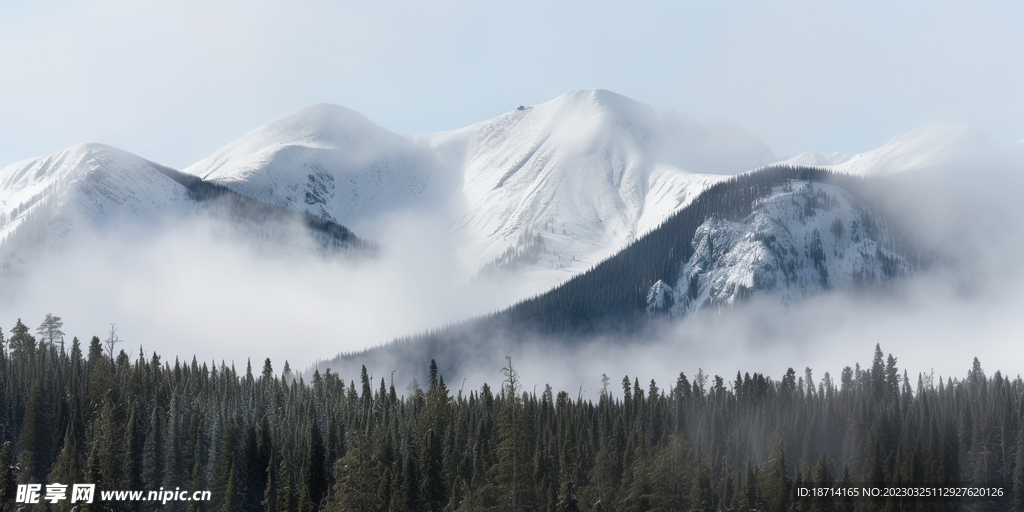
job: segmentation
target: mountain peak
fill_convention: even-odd
[[[561,121],[566,125],[573,126],[588,119],[599,117],[622,124],[640,125],[649,128],[659,123],[659,117],[657,111],[648,105],[605,89],[577,89],[565,93],[552,100],[532,107],[535,112],[545,114]]]
[[[434,170],[434,156],[422,148],[416,148],[409,139],[380,127],[355,110],[321,102],[269,122],[233,141],[205,159],[188,167],[184,171],[275,206],[307,212],[330,221],[351,225],[389,208],[404,207],[423,193]]]
[[[47,186],[54,180],[67,182],[86,177],[97,169],[112,168],[137,168],[152,164],[143,158],[123,150],[105,144],[94,142],[84,142],[50,154],[17,162],[0,170],[0,189],[7,195],[12,196],[21,191]]]

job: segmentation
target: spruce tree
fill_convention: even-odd
[[[323,512],[369,512],[386,509],[387,502],[381,502],[378,495],[379,461],[369,451],[369,442],[364,436],[360,435],[353,440],[353,445],[347,454],[335,464],[334,473],[335,484],[330,493],[326,504]]]
[[[301,493],[300,500],[307,499],[313,510],[317,510],[327,491],[326,464],[324,458],[324,449],[323,442],[315,414],[311,411],[308,418],[308,427],[305,441],[307,446],[303,461],[301,476]]]
[[[246,509],[242,506],[244,500],[238,485],[238,474],[237,465],[232,463],[228,472],[227,482],[225,486],[224,494],[221,499],[220,505],[216,512],[241,512]]]
[[[1013,473],[1013,505],[1015,511],[1024,512],[1024,424],[1023,422],[1017,434],[1015,465]]]
[[[18,318],[15,325],[11,330],[11,336],[9,341],[11,353],[11,357],[14,362],[20,362],[23,364],[35,356],[36,344],[36,339],[29,332],[29,328],[23,324],[20,318]]]
[[[833,477],[826,456],[823,452],[819,457],[811,475],[811,481],[814,487],[823,489],[830,488],[833,483]],[[835,508],[835,504],[833,500],[829,499],[816,499],[811,498],[811,503],[809,508],[810,512],[832,512]]]
[[[162,410],[159,406],[153,408],[150,416],[148,432],[144,444],[142,472],[142,477],[144,484],[147,488],[156,488],[162,486],[164,473],[163,456],[163,417]]]
[[[12,452],[9,442],[4,442],[0,448],[0,503],[5,504],[12,503],[16,496],[17,480]]]
[[[272,462],[266,469],[267,476],[266,479],[267,484],[264,490],[263,497],[261,504],[263,512],[278,512],[278,497],[279,489],[277,471]]]
[[[697,465],[697,470],[692,483],[692,488],[690,498],[691,503],[690,512],[714,512],[715,508],[715,499],[708,467],[705,461],[700,461]]]
[[[785,448],[781,432],[777,432],[773,443],[769,451],[769,458],[766,464],[768,468],[764,474],[765,478],[766,499],[770,510],[784,510],[788,507],[790,495],[790,482],[787,471]]]
[[[47,391],[44,387],[43,379],[37,379],[33,385],[26,408],[22,433],[22,451],[20,455],[20,465],[23,469],[26,481],[30,483],[39,482],[44,482],[49,471],[49,466],[51,445],[50,441],[52,432],[48,414],[51,408],[47,401]]]

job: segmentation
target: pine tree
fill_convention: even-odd
[[[13,457],[9,442],[4,442],[0,448],[0,503],[6,504],[12,503],[16,496],[16,476]]]
[[[84,458],[76,437],[73,433],[74,427],[70,425],[66,428],[62,451],[61,450],[46,481],[51,482],[80,482],[84,480]]]
[[[429,371],[430,387],[427,394],[427,401],[424,409],[421,413],[419,427],[422,450],[420,457],[420,474],[422,478],[420,496],[427,510],[435,512],[442,510],[446,503],[445,482],[443,471],[444,446],[442,436],[446,430],[449,396],[442,377],[439,378],[436,362],[432,360]]]
[[[230,503],[231,507],[239,505],[236,500],[228,498],[234,495],[228,490],[231,478],[235,478],[234,487],[237,491],[237,472],[236,461],[239,443],[238,439],[237,428],[233,420],[229,418],[225,423],[223,438],[220,448],[219,459],[217,463],[214,484],[212,489],[215,502],[215,509],[219,511],[224,508],[225,503]]]
[[[497,480],[507,489],[508,503],[513,512],[517,511],[519,506],[519,459],[521,426],[522,416],[520,412],[520,403],[518,394],[519,382],[518,372],[513,367],[511,357],[506,356],[508,364],[502,371],[506,378],[503,391],[502,419],[499,431],[503,437],[499,445],[498,455],[500,463],[496,465]]]
[[[136,411],[138,406],[135,401],[129,401],[126,419],[125,437],[122,441],[124,457],[122,461],[122,471],[126,487],[130,489],[143,489],[142,472],[145,437]]]
[[[872,367],[870,375],[872,393],[874,400],[880,400],[885,396],[886,384],[886,377],[884,372],[883,353],[880,347],[880,344],[876,344]]]
[[[266,479],[267,483],[263,495],[263,499],[261,503],[262,509],[266,512],[278,512],[278,499],[279,489],[277,471],[272,462],[266,469],[267,475]]]
[[[216,512],[241,512],[245,510],[243,506],[243,497],[241,494],[238,483],[238,474],[237,465],[232,463],[228,472],[228,477],[221,503]]]
[[[386,502],[382,503],[378,500],[379,475],[379,461],[368,452],[369,441],[361,435],[353,441],[353,446],[344,457],[335,464],[334,473],[335,484],[330,493],[324,512],[369,512],[386,509]]]
[[[697,472],[693,479],[691,494],[691,503],[690,512],[713,512],[715,509],[715,504],[714,493],[708,467],[705,461],[702,461],[697,464]]]
[[[766,498],[770,510],[784,510],[788,507],[790,495],[790,481],[787,473],[785,449],[781,432],[775,433],[775,439],[769,452],[769,458],[766,464],[768,468],[764,474],[765,479]]]
[[[419,494],[420,482],[418,455],[414,446],[406,445],[406,454],[402,464],[402,472],[396,482],[396,487],[392,493],[392,502],[389,509],[398,512],[414,512],[422,509],[422,501]]]
[[[14,362],[26,362],[35,356],[36,346],[36,339],[29,332],[29,328],[23,324],[20,318],[16,320],[16,324],[11,330],[11,336],[9,341],[11,352],[11,357]]]
[[[743,483],[743,498],[742,502],[745,509],[750,510],[754,510],[760,508],[760,495],[758,491],[758,483],[759,477],[752,462],[748,460],[746,476]]]
[[[191,466],[188,459],[191,455],[186,448],[188,444],[188,421],[187,412],[182,402],[182,393],[180,389],[173,391],[170,406],[167,411],[165,424],[163,454],[164,458],[163,469],[164,473],[163,486],[168,489],[183,488],[188,488]]]
[[[277,473],[281,479],[281,483],[278,489],[276,509],[279,512],[289,512],[298,510],[298,493],[296,489],[296,485],[286,461],[282,460],[281,464]]]
[[[41,344],[53,346],[60,343],[60,353],[64,353],[64,344],[63,337],[65,333],[60,330],[63,325],[61,318],[48,313],[43,322],[37,329],[37,334]]]
[[[1014,472],[1013,473],[1013,502],[1014,510],[1024,512],[1024,424],[1022,424],[1017,436],[1017,449]]]
[[[311,410],[308,420],[308,426],[306,438],[307,449],[303,458],[300,505],[302,509],[301,500],[307,500],[313,511],[318,508],[327,491],[327,484],[323,442],[315,415]]]
[[[149,488],[156,488],[162,486],[164,472],[163,459],[163,415],[160,406],[153,408],[150,418],[148,431],[144,445],[142,472],[143,483]]]
[[[20,465],[23,469],[26,480],[30,482],[44,482],[49,471],[51,428],[48,412],[52,409],[46,398],[48,394],[44,388],[42,379],[37,379],[33,385],[26,408],[22,433],[22,452],[20,456]]]
[[[828,488],[832,486],[833,480],[826,456],[823,452],[819,457],[818,461],[812,472],[811,480],[815,488]],[[812,499],[810,509],[811,512],[831,512],[836,509],[833,500],[816,500]]]

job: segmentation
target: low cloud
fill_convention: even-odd
[[[29,275],[6,283],[0,308],[0,325],[8,332],[17,317],[34,329],[48,312],[64,317],[67,336],[104,338],[112,322],[117,324],[122,348],[135,355],[140,345],[169,359],[231,361],[241,370],[250,356],[257,371],[269,356],[278,372],[287,359],[296,370],[343,352],[352,352],[493,311],[537,291],[528,279],[481,282],[470,279],[475,270],[458,262],[455,240],[445,220],[414,212],[397,213],[373,229],[382,248],[379,258],[319,256],[299,234],[284,243],[256,242],[219,221],[203,218],[141,233],[117,230],[122,235],[74,240],[70,250],[34,261]],[[681,370],[691,378],[700,370],[732,381],[737,372],[762,372],[778,380],[790,366],[800,374],[809,366],[818,380],[828,371],[836,380],[845,365],[869,366],[875,344],[894,355],[915,383],[918,371],[960,378],[977,356],[986,370],[1016,376],[1024,366],[1015,357],[1024,328],[1023,272],[1018,269],[1018,256],[1024,248],[1024,220],[1014,213],[1014,195],[1022,181],[1016,172],[967,169],[935,169],[886,183],[882,201],[896,226],[942,257],[913,276],[881,290],[837,290],[786,306],[767,295],[724,310],[707,311],[656,327],[639,337],[605,336],[582,341],[540,339],[508,349],[498,333],[476,333],[472,341],[482,348],[459,354],[459,362],[438,361],[452,390],[499,384],[506,354],[512,356],[526,390],[546,384],[593,398],[600,389],[602,373],[609,375],[613,392],[625,374],[639,379],[645,388],[652,378],[664,389],[672,386]],[[368,369],[378,377],[389,375],[399,364],[375,362]],[[399,390],[423,370],[394,376]],[[342,372],[345,380],[359,378],[351,367]]]
[[[416,212],[403,212],[378,224],[379,257],[320,255],[298,225],[289,235],[261,239],[218,220],[202,217],[146,230],[120,228],[105,236],[86,236],[64,241],[69,250],[53,252],[29,264],[26,277],[4,281],[0,310],[0,326],[7,332],[19,317],[34,331],[48,312],[63,317],[68,342],[75,335],[86,344],[93,334],[104,340],[113,322],[125,343],[118,346],[134,356],[142,344],[147,354],[155,350],[164,357],[234,362],[242,367],[250,356],[258,370],[269,356],[279,372],[286,359],[295,368],[305,367],[316,359],[379,344],[398,337],[494,310],[514,300],[522,289],[471,281],[472,272],[454,258],[454,243],[444,221]]]
[[[476,389],[486,381],[493,386],[502,380],[500,369],[510,354],[527,391],[545,384],[593,398],[600,389],[602,373],[611,377],[611,390],[617,393],[623,375],[638,378],[645,388],[653,378],[662,389],[673,386],[680,371],[692,378],[700,370],[731,382],[738,372],[761,372],[777,380],[792,366],[801,377],[809,366],[818,382],[826,371],[837,381],[844,366],[869,367],[877,343],[887,355],[893,354],[916,386],[918,372],[962,379],[976,356],[989,373],[999,370],[1012,378],[1024,372],[1024,365],[1016,357],[1024,327],[1024,293],[1024,271],[1019,270],[1019,256],[1024,250],[1024,220],[1016,212],[1016,194],[1023,182],[1019,172],[1011,168],[975,165],[926,169],[882,182],[871,192],[894,228],[927,255],[913,276],[879,288],[829,291],[792,304],[782,304],[769,294],[722,310],[703,311],[680,320],[672,320],[637,336],[608,335],[582,340],[536,339],[516,347],[494,333],[470,333],[496,348],[472,351],[455,364],[439,360],[441,369],[449,368],[449,387]],[[410,375],[396,375],[396,385],[425,374],[425,368]],[[401,367],[400,362],[375,362],[371,365]],[[368,368],[380,376],[395,368]]]

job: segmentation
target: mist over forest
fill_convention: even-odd
[[[1000,510],[1024,505],[1020,363],[1013,358],[1023,328],[1020,266],[1024,221],[1016,212],[1021,179],[1017,144],[973,147],[971,130],[945,127],[898,136],[881,149],[859,155],[807,154],[738,174],[695,173],[648,160],[647,131],[663,127],[657,111],[609,91],[582,90],[458,131],[403,139],[345,108],[320,104],[263,126],[221,150],[234,168],[211,156],[218,178],[177,171],[107,146],[90,143],[0,169],[3,196],[0,280],[0,435],[0,498],[36,482],[92,482],[103,492],[160,487],[212,492],[211,501],[170,504],[180,510],[861,510]],[[805,486],[845,488],[864,485],[980,486],[1002,494],[981,500],[802,500]],[[751,159],[769,158],[757,137],[746,137]],[[466,180],[435,176],[443,162]],[[103,508],[136,510],[105,495]],[[370,141],[353,154],[345,147],[357,136]],[[582,140],[567,118],[588,122]],[[580,169],[606,169],[607,174],[582,176]],[[583,138],[605,149],[580,148]]]

